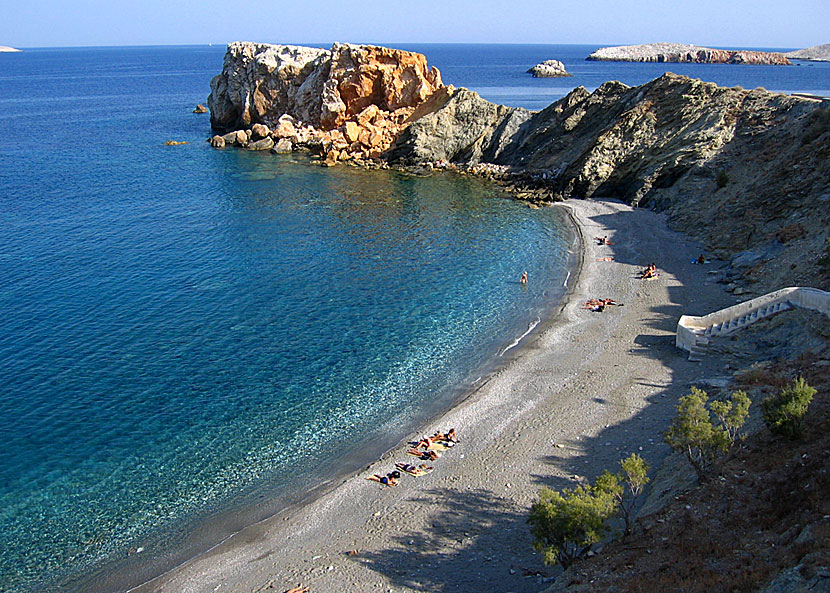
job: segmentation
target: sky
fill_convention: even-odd
[[[8,0],[0,16],[0,45],[19,47],[224,44],[238,40],[277,43],[321,43],[342,42],[382,44],[405,43],[530,43],[619,45],[664,41],[721,47],[801,48],[830,42],[830,0],[597,0],[512,0],[365,0],[359,1],[313,0],[286,2],[279,0],[245,0],[239,3],[216,0]]]

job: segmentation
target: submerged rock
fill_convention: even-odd
[[[540,63],[526,71],[536,77],[568,77],[572,76],[566,69],[562,62],[554,59],[550,59]]]

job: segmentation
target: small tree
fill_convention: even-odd
[[[616,512],[616,501],[612,495],[596,487],[577,486],[573,489],[566,489],[561,492],[544,487],[540,492],[539,499],[532,506],[528,521],[534,540],[533,547],[544,554],[544,559],[547,564],[559,563],[566,569],[576,560],[588,552],[595,543],[599,542],[607,529],[605,523]]]
[[[647,475],[649,468],[648,464],[636,453],[619,462],[623,473],[613,474],[607,470],[597,478],[596,487],[608,493],[614,498],[625,525],[624,536],[628,536],[631,531],[631,514],[638,498],[649,481]]]
[[[721,426],[726,433],[730,448],[734,445],[735,441],[740,437],[740,430],[746,421],[751,403],[749,396],[744,391],[740,390],[732,393],[729,401],[713,401],[709,407],[719,421]]]
[[[705,480],[708,476],[711,467],[720,455],[729,451],[735,441],[748,413],[749,399],[744,392],[734,392],[729,402],[714,402],[711,407],[720,424],[718,427],[712,421],[710,410],[707,406],[708,396],[705,391],[692,386],[691,393],[680,398],[680,402],[677,408],[678,413],[665,436],[665,441],[674,449],[684,453],[696,471],[699,480]]]
[[[792,439],[800,437],[802,428],[801,423],[811,402],[816,390],[807,384],[803,377],[799,377],[790,386],[783,388],[779,394],[771,396],[762,401],[762,411],[765,422],[772,432],[784,435]]]

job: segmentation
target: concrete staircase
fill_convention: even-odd
[[[712,338],[729,335],[755,322],[769,317],[783,311],[798,307],[817,311],[830,317],[830,293],[818,289],[805,287],[789,287],[768,294],[701,317],[684,315],[680,319],[677,326],[676,347],[689,351],[689,361],[700,361],[707,351]]]

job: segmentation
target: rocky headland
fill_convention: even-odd
[[[212,138],[214,147],[232,145],[283,152],[306,148],[319,153],[324,164],[348,161],[367,166],[458,170],[493,177],[524,199],[542,204],[572,198],[616,197],[632,205],[667,213],[672,226],[702,239],[713,253],[734,262],[724,281],[744,278],[755,284],[753,292],[790,285],[817,285],[817,266],[830,222],[830,111],[821,101],[769,92],[763,89],[727,88],[669,73],[638,87],[608,81],[592,93],[581,87],[539,112],[493,104],[467,89],[444,86],[436,68],[429,69],[423,55],[379,47],[336,44],[329,50],[239,42],[229,45],[222,74],[213,79],[209,102],[212,126],[228,133]]]
[[[7,46],[0,46],[0,53],[9,53],[22,52],[22,50]]]
[[[554,59],[550,59],[540,63],[530,68],[527,72],[532,74],[535,77],[568,77],[572,76],[566,69],[562,62]]]
[[[766,65],[791,65],[790,61],[782,53],[745,50],[730,50],[716,49],[684,44],[668,43],[651,43],[646,44],[600,48],[588,56],[587,60],[602,61],[659,62],[690,63],[754,64]]]
[[[823,44],[783,54],[788,58],[797,60],[814,61],[830,61],[830,44]]]

